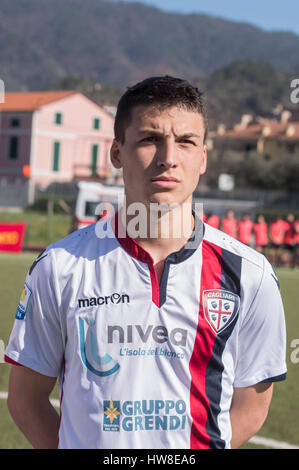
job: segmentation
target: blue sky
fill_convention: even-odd
[[[252,24],[267,30],[271,30],[290,31],[299,34],[299,0],[218,0],[127,0],[121,1],[136,1],[154,6],[167,11],[174,11],[183,13],[198,12],[220,17],[235,21],[240,21]]]

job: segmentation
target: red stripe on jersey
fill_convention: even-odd
[[[160,288],[158,279],[157,275],[153,262],[152,263],[148,263],[150,274],[152,289],[152,301],[158,308],[160,305]]]
[[[190,403],[191,415],[193,420],[191,429],[190,444],[190,448],[198,448],[209,449],[210,438],[206,430],[207,417],[209,408],[209,400],[206,394],[206,384],[205,382],[207,366],[212,356],[216,335],[206,320],[204,314],[202,297],[205,290],[210,289],[219,289],[221,280],[221,248],[211,244],[206,241],[202,241],[202,262],[199,311],[198,323],[194,346],[189,366],[191,376],[190,399]]]
[[[23,365],[13,360],[6,355],[4,356],[4,360],[6,363],[10,363],[10,364],[23,367]]]

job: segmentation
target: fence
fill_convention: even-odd
[[[0,207],[4,209],[15,209],[19,208],[21,209],[28,205],[29,191],[29,184],[27,181],[23,182],[11,182],[0,179]]]
[[[200,184],[198,189],[195,193],[195,197],[203,201],[209,201],[210,207],[215,207],[220,203],[223,210],[231,204],[234,207],[255,207],[259,209],[267,208],[281,210],[299,211],[299,192],[293,192],[252,189],[245,190],[241,189],[235,189],[232,191],[223,191],[216,189],[211,189],[201,188]],[[24,208],[28,206],[29,196],[29,182],[11,182],[0,179],[0,206],[10,208]],[[52,196],[60,197],[68,201],[75,198],[76,192],[76,185],[74,181],[69,183],[53,183],[46,189],[35,188],[35,200]]]

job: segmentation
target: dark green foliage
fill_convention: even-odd
[[[254,188],[262,190],[280,190],[290,192],[299,192],[299,161],[298,154],[285,154],[282,159],[272,157],[268,158],[260,153],[254,152],[244,152],[228,151],[224,152],[213,150],[208,152],[208,171],[201,180],[211,187],[217,187],[220,173],[228,173],[235,176],[235,188],[242,189],[247,189]]]
[[[270,63],[285,70],[291,70],[298,62],[299,37],[290,33],[269,33],[252,26],[228,21],[199,14],[183,15],[163,12],[151,7],[140,4],[103,1],[105,0],[1,0],[0,8],[1,76],[7,85],[7,90],[16,88],[39,89],[52,87],[54,83],[68,76],[85,77],[110,86],[122,88],[147,76],[155,74],[172,74],[192,80],[199,76],[207,76],[218,68],[243,59]]]
[[[279,104],[287,108],[291,108],[290,97],[290,86],[292,75],[277,69],[273,66],[264,62],[242,61],[238,61],[214,71],[208,78],[199,80],[198,83],[205,89],[210,119],[213,124],[223,122],[227,127],[231,127],[235,123],[239,122],[242,114],[251,114],[266,117],[271,115],[275,107]]]

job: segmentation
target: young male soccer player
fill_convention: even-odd
[[[201,174],[205,173],[207,156],[205,144],[207,121],[201,93],[185,81],[168,76],[148,79],[127,90],[119,102],[115,123],[115,137],[110,156],[115,167],[123,169],[126,199],[120,214],[76,232],[49,247],[38,257],[29,271],[6,353],[7,362],[13,362],[10,379],[8,406],[15,421],[35,448],[52,448],[64,448],[175,448],[237,448],[259,430],[267,415],[274,382],[285,378],[285,323],[278,283],[270,265],[263,256],[218,230],[202,223],[192,210],[192,195]],[[60,379],[61,412],[60,419],[48,400],[58,375]],[[142,215],[136,227],[136,208]]]

